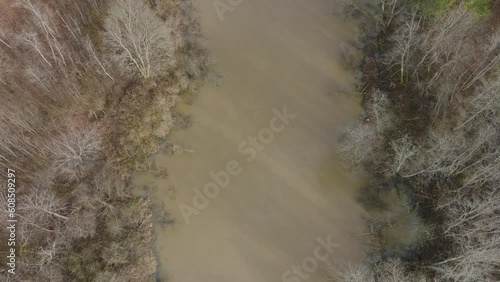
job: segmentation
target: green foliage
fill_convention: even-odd
[[[462,0],[464,1],[456,0],[415,0],[414,2],[420,6],[426,14],[431,15],[435,15],[448,10],[456,4],[461,2],[465,4],[471,11],[473,11],[476,16],[481,17],[487,16],[489,12],[489,4],[490,0]]]
[[[458,0],[415,0],[414,2],[420,6],[426,14],[430,15],[434,15],[447,10],[451,8],[456,2]]]
[[[480,17],[484,17],[488,15],[490,11],[489,8],[489,4],[490,0],[467,0],[466,2],[466,6],[474,12],[476,16]]]

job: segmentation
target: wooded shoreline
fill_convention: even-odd
[[[352,67],[361,69],[363,76],[361,87],[365,116],[355,125],[347,129],[340,141],[339,150],[350,167],[363,170],[369,175],[369,181],[361,191],[360,200],[369,214],[387,210],[395,206],[403,207],[401,213],[393,217],[368,216],[366,220],[370,231],[368,258],[363,264],[349,266],[332,274],[340,281],[495,281],[499,279],[498,272],[500,246],[499,227],[500,196],[498,190],[500,173],[498,143],[500,115],[500,42],[498,33],[500,8],[499,1],[401,1],[395,0],[367,4],[362,1],[345,1],[345,11],[362,22],[364,59]],[[402,214],[409,223],[407,228],[416,228],[408,235],[395,234],[387,231],[395,225]]]
[[[172,111],[178,96],[184,92],[195,92],[204,81],[218,79],[211,70],[211,61],[205,49],[195,6],[192,1],[170,0],[152,0],[146,1],[124,0],[111,1],[97,0],[72,1],[54,0],[8,0],[0,3],[0,92],[2,96],[0,135],[0,165],[3,171],[15,168],[17,183],[17,256],[16,275],[7,274],[7,244],[0,244],[1,281],[155,281],[158,263],[154,253],[154,207],[150,199],[133,197],[130,175],[147,168],[160,178],[165,176],[164,168],[143,166],[148,156],[168,147],[166,139],[172,127],[184,127],[190,119]],[[0,200],[2,222],[7,222],[7,195],[2,193]],[[0,232],[0,241],[7,242],[7,229]],[[7,175],[2,172],[2,188],[7,186]]]

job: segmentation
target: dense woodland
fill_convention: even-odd
[[[128,175],[141,167],[146,157],[158,150],[178,118],[171,110],[179,94],[185,91],[195,91],[202,80],[213,78],[208,71],[211,63],[204,48],[193,2],[186,0],[77,0],[2,0],[0,6],[0,156],[2,191],[6,191],[7,168],[16,170],[17,190],[17,264],[15,276],[8,274],[6,268],[7,244],[0,244],[0,281],[154,281],[157,263],[150,244],[153,238],[152,205],[148,199],[139,199],[132,196]],[[7,222],[7,201],[5,193],[0,193],[0,221]],[[7,242],[7,231],[2,227],[0,241]]]
[[[349,166],[364,170],[371,180],[362,190],[360,199],[367,210],[387,211],[396,205],[405,206],[397,217],[367,217],[368,240],[371,249],[364,264],[355,264],[333,271],[337,281],[353,282],[454,281],[500,281],[500,20],[500,2],[496,1],[441,0],[437,1],[404,0],[359,1],[345,0],[345,11],[362,22],[364,36],[359,47],[363,49],[364,59],[350,61],[363,72],[363,84],[360,88],[366,115],[356,124],[346,129],[338,148]],[[406,228],[414,228],[411,243],[402,243],[399,251],[395,252],[389,245],[402,238],[390,237],[390,230],[409,222]],[[396,202],[382,199],[392,193]],[[348,56],[357,55],[354,48]]]

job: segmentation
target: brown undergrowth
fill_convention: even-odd
[[[211,70],[212,62],[204,46],[196,10],[192,1],[174,0],[152,0],[144,2],[161,20],[170,31],[170,37],[173,43],[175,63],[166,71],[147,79],[125,75],[116,62],[110,59],[110,54],[102,35],[106,32],[104,22],[108,15],[111,2],[98,0],[73,1],[51,0],[37,1],[23,0],[1,1],[0,56],[0,94],[4,97],[0,114],[1,121],[0,165],[2,169],[2,189],[6,182],[4,172],[9,168],[16,170],[17,186],[17,210],[16,275],[8,274],[5,260],[8,250],[5,243],[0,245],[0,281],[155,281],[157,263],[153,248],[155,214],[162,215],[161,208],[154,206],[148,197],[138,198],[132,195],[130,175],[143,168],[147,157],[159,151],[166,142],[170,131],[177,124],[188,125],[189,119],[171,113],[180,93],[195,92],[206,79],[215,82],[221,77]],[[2,192],[0,200],[2,206],[1,221],[7,222],[6,195]],[[167,174],[162,168],[155,168],[159,178]],[[8,234],[2,230],[0,240],[6,242]]]

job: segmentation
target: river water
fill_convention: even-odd
[[[154,197],[162,202],[176,222],[171,227],[158,229],[157,247],[160,259],[162,280],[173,282],[229,282],[324,281],[327,276],[326,265],[341,264],[361,259],[363,249],[359,235],[362,231],[361,209],[354,199],[362,180],[343,168],[333,148],[340,131],[360,114],[359,100],[354,97],[332,94],[338,91],[353,90],[353,74],[341,68],[340,44],[354,36],[353,28],[334,18],[335,6],[332,0],[244,0],[220,17],[211,0],[198,1],[204,35],[210,40],[210,52],[218,60],[217,67],[228,78],[222,86],[204,85],[194,103],[179,102],[177,111],[192,115],[193,125],[188,129],[173,132],[170,137],[173,143],[192,152],[170,156],[156,156],[156,162],[168,170],[168,180],[140,177],[139,181],[157,186]],[[215,189],[210,172],[218,174],[221,182],[230,181],[226,188]],[[320,250],[321,261],[314,254],[328,240],[335,245],[333,251]],[[208,198],[194,191],[202,191],[209,183]],[[294,274],[294,265],[302,268]]]

